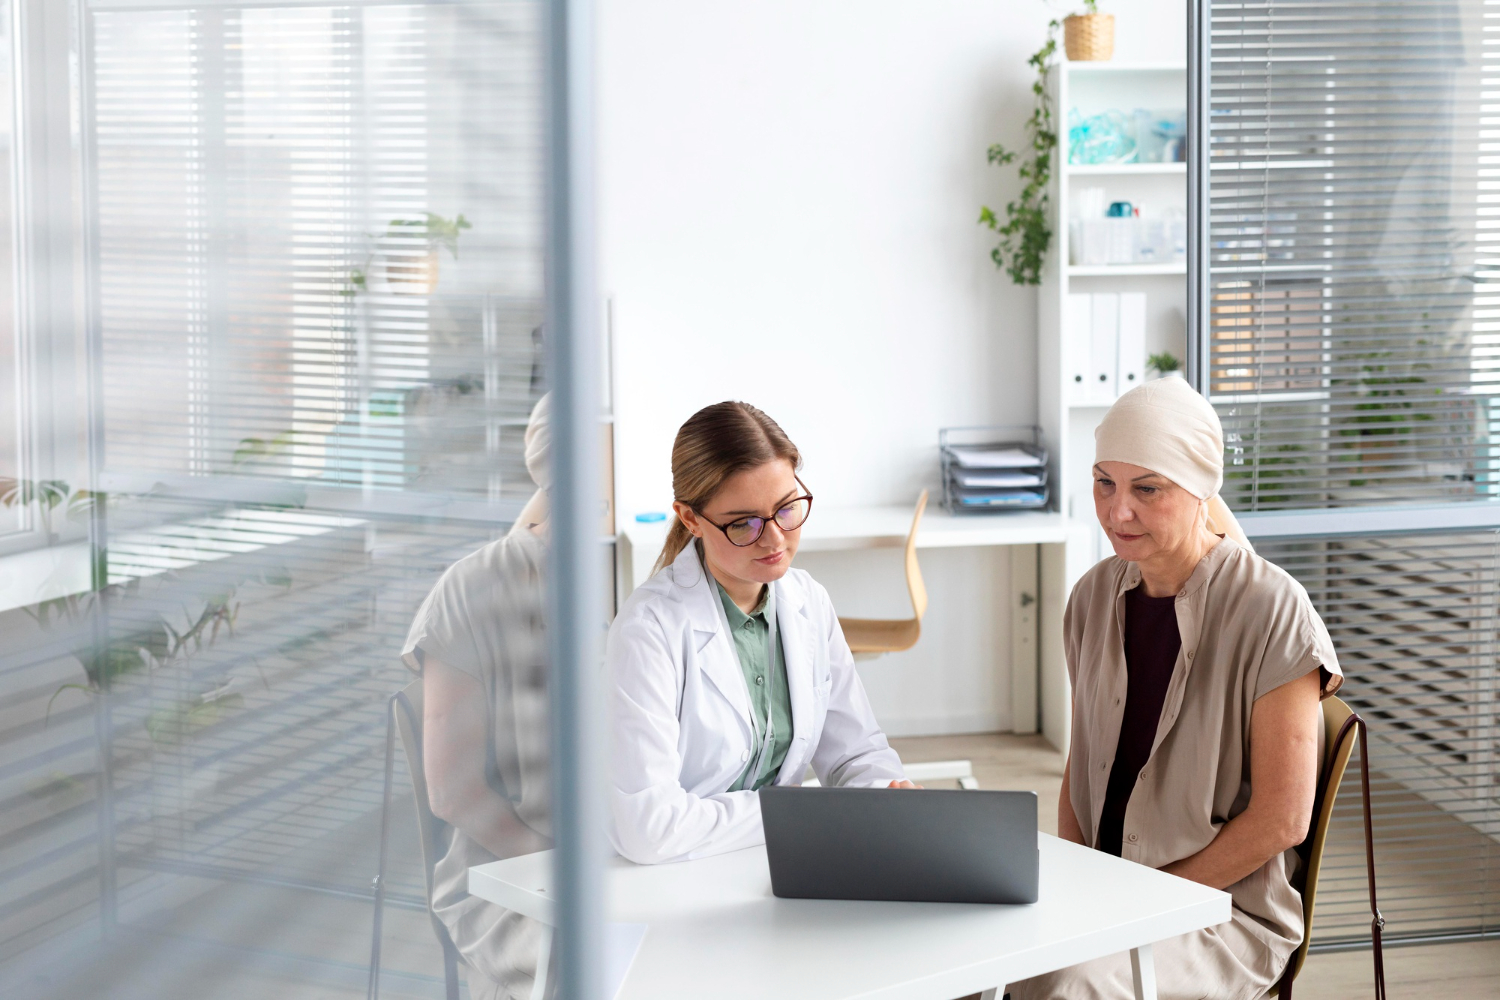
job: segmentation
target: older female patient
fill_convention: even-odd
[[[1217,494],[1222,484],[1222,432],[1214,409],[1181,378],[1167,378],[1138,387],[1120,398],[1097,430],[1094,494],[1097,517],[1117,554],[1092,568],[1075,586],[1065,616],[1066,659],[1073,688],[1071,747],[1058,807],[1061,837],[1227,891],[1234,897],[1231,922],[1165,942],[1155,949],[1160,997],[1167,998],[1257,998],[1275,983],[1304,934],[1300,897],[1291,882],[1311,817],[1319,759],[1320,701],[1343,682],[1329,636],[1303,588],[1284,572],[1255,554]],[[1014,999],[1133,997],[1128,957],[1121,954],[1011,985]]]

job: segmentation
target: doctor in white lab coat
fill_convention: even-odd
[[[756,787],[766,784],[797,785],[809,764],[823,785],[912,787],[874,718],[829,596],[808,573],[789,567],[812,503],[795,474],[801,456],[768,416],[744,403],[723,403],[701,411],[680,431],[673,454],[676,523],[662,557],[671,561],[627,598],[610,630],[606,654],[611,700],[611,838],[616,851],[639,864],[681,861],[740,849],[764,842]],[[770,611],[759,622],[770,644],[779,643],[781,654],[749,669],[730,631],[732,606],[742,627],[756,611]],[[786,677],[780,718],[790,717],[790,727],[778,726],[759,679],[767,666]]]

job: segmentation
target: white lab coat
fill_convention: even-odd
[[[606,655],[611,711],[611,840],[618,853],[637,863],[680,862],[764,843],[758,796],[753,790],[729,791],[755,751],[749,694],[716,587],[691,543],[674,561],[629,595],[610,629]],[[777,624],[784,654],[791,704],[793,739],[775,783],[799,785],[809,762],[823,785],[883,786],[904,776],[900,760],[877,725],[827,592],[804,571],[792,569],[774,585]]]

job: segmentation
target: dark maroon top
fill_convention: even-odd
[[[1121,854],[1124,817],[1131,792],[1152,750],[1166,694],[1182,642],[1175,613],[1175,597],[1155,598],[1147,596],[1143,584],[1125,594],[1124,647],[1128,681],[1126,700],[1120,734],[1100,819],[1096,848],[1116,856]]]

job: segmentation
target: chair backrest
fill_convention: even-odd
[[[1287,972],[1294,979],[1304,963],[1310,943],[1315,901],[1319,875],[1334,805],[1341,782],[1352,754],[1356,738],[1356,729],[1352,727],[1345,733],[1342,741],[1338,740],[1341,728],[1353,713],[1349,706],[1335,696],[1322,700],[1323,748],[1320,774],[1312,821],[1307,838],[1297,850],[1303,861],[1299,879],[1304,912],[1304,934],[1302,943],[1290,960]]]
[[[924,489],[921,494],[917,503],[911,527],[905,546],[905,568],[908,587],[916,618],[920,621],[928,608],[928,596],[917,559],[916,548],[917,533],[928,501],[928,491]]]
[[[452,829],[432,812],[425,775],[423,751],[423,681],[419,678],[392,698],[392,709],[402,747],[408,763],[415,801],[430,917],[439,940],[446,948],[452,946],[447,928],[431,911],[435,867],[447,849]]]

